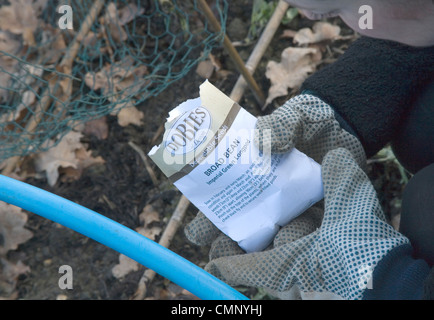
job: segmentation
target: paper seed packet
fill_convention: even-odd
[[[263,250],[271,243],[278,230],[315,203],[323,198],[323,190],[320,165],[310,158],[296,149],[284,154],[273,154],[268,150],[259,150],[253,141],[255,129],[256,118],[206,80],[200,87],[200,96],[182,103],[170,112],[166,124],[162,144],[151,149],[149,156],[182,193],[224,233],[238,243],[241,248],[247,252],[254,252]]]

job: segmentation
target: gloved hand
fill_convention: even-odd
[[[434,47],[413,47],[390,41],[365,37],[359,37],[345,52],[337,61],[322,68],[307,78],[302,85],[301,92],[308,92],[320,98],[331,106],[336,113],[337,120],[351,129],[363,145],[367,158],[371,157],[383,148],[386,144],[391,143],[395,154],[403,166],[411,172],[415,173],[434,161],[434,152],[430,152],[434,147],[433,138],[433,116],[430,107],[433,96],[428,84],[434,80]]]
[[[255,143],[261,148],[271,148],[271,153],[284,153],[289,151],[295,147],[319,163],[328,151],[341,147],[345,148],[351,152],[360,166],[364,166],[366,161],[365,155],[362,145],[355,135],[351,134],[341,127],[340,123],[335,118],[336,114],[330,106],[319,98],[309,94],[301,94],[289,100],[282,106],[269,115],[258,118],[256,126]],[[266,130],[270,130],[269,134],[265,134]]]
[[[386,222],[374,189],[368,178],[356,162],[353,155],[346,149],[341,148],[328,152],[322,163],[322,170],[324,189],[324,216],[318,207],[313,207],[284,227],[276,236],[272,247],[265,251],[245,254],[237,247],[236,243],[224,236],[220,236],[211,244],[210,261],[204,269],[231,285],[241,285],[264,288],[273,295],[286,299],[302,298],[307,299],[319,298],[324,299],[336,298],[351,299],[361,299],[371,287],[385,290],[386,283],[376,286],[375,268],[379,263],[383,268],[389,264],[381,263],[392,253],[396,259],[404,253],[406,258],[412,260],[406,264],[410,268],[400,268],[397,274],[404,274],[403,287],[408,287],[405,279],[411,279],[415,272],[418,276],[415,285],[419,290],[410,293],[420,298],[423,290],[423,278],[428,276],[429,269],[425,262],[418,261],[414,262],[405,250],[411,247],[407,238],[395,230]],[[395,273],[392,282],[399,278]],[[374,282],[370,281],[374,273]]]
[[[335,114],[331,107],[320,99],[312,95],[301,94],[288,101],[270,115],[258,118],[254,139],[256,145],[260,148],[268,148],[273,153],[290,151],[294,146],[319,163],[327,152],[338,147],[343,147],[350,150],[359,165],[364,168],[366,164],[366,158],[362,145],[356,137],[343,129],[335,118]],[[185,229],[185,234],[190,241],[198,245],[209,245],[222,233],[205,217],[204,213],[199,212],[196,217]],[[231,243],[223,234],[213,247],[223,252],[235,250],[232,245],[228,249],[224,244]]]

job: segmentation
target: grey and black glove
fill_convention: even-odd
[[[362,144],[368,158],[374,155],[388,143],[391,143],[396,156],[404,167],[413,173],[434,162],[434,108],[434,47],[413,47],[390,41],[365,37],[361,37],[353,43],[337,61],[324,67],[313,74],[304,82],[301,89],[303,93],[307,92],[320,98],[331,106],[335,112],[335,116],[343,128],[357,136]]]
[[[384,268],[390,261],[399,262],[404,252],[407,261],[396,272],[400,275],[406,275],[402,279],[395,275],[391,280],[394,286],[404,292],[410,281],[415,290],[407,292],[406,298],[423,298],[423,283],[430,270],[427,264],[422,260],[411,260],[409,240],[387,223],[371,183],[348,150],[340,148],[326,154],[322,163],[322,171],[324,187],[324,209],[314,206],[283,228],[276,236],[272,247],[261,252],[244,254],[235,243],[226,237],[220,236],[213,242],[210,253],[210,260],[205,269],[232,286],[240,285],[264,288],[273,295],[285,299],[352,299],[375,298],[379,295],[376,290],[373,297],[364,296],[376,288],[384,291],[385,287],[377,283],[375,276],[376,268],[379,264]]]
[[[272,153],[279,153],[288,152],[295,147],[319,163],[328,151],[340,147],[350,150],[359,165],[364,168],[367,163],[362,145],[356,137],[343,129],[335,118],[335,114],[331,107],[320,99],[311,95],[300,95],[288,101],[270,115],[259,117],[256,125],[255,138],[255,144],[262,148],[270,148]],[[220,232],[200,211],[197,216],[185,229],[185,234],[190,241],[198,245],[210,245]]]
[[[360,166],[364,167],[366,160],[365,154],[362,146],[359,140],[353,135],[341,127],[340,123],[336,119],[336,114],[330,106],[319,98],[309,94],[301,94],[289,100],[270,115],[259,117],[256,125],[257,133],[255,136],[255,143],[261,148],[271,148],[271,153],[282,153],[290,151],[294,147],[303,152],[319,163],[321,163],[323,158],[328,151],[341,147],[345,148],[351,152]],[[264,134],[267,129],[269,134]]]

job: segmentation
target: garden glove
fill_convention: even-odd
[[[434,161],[434,114],[433,110],[434,92],[434,47],[413,47],[391,41],[361,37],[350,45],[346,51],[333,63],[325,66],[307,78],[300,89],[303,94],[307,92],[320,98],[331,106],[335,112],[335,116],[343,128],[357,136],[364,148],[367,158],[371,157],[383,148],[386,144],[390,143],[397,158],[404,167],[411,172],[415,173]]]
[[[259,148],[271,148],[271,152],[288,152],[295,147],[320,163],[327,151],[339,147],[343,147],[351,151],[360,166],[365,168],[366,160],[362,145],[355,136],[343,129],[335,118],[335,114],[330,106],[313,95],[304,94],[295,97],[284,104],[270,115],[258,118],[254,137],[255,143]],[[186,226],[185,231],[186,236],[191,242],[201,246],[211,244],[221,233],[203,213],[199,212],[194,220]],[[221,241],[226,237],[222,235]]]
[[[284,153],[289,151],[295,147],[306,154],[319,163],[328,151],[341,147],[348,149],[354,156],[358,164],[364,167],[366,160],[362,146],[358,139],[347,131],[342,128],[339,122],[335,118],[336,114],[331,107],[320,99],[310,94],[301,94],[289,100],[270,115],[259,117],[256,126],[255,142],[259,148],[270,148],[272,153]]]
[[[212,245],[210,256],[211,260],[205,267],[207,271],[233,286],[239,285],[263,288],[276,297],[287,299],[363,299],[367,291],[379,289],[366,298],[393,297],[399,292],[403,298],[422,298],[424,281],[428,276],[430,269],[424,260],[415,260],[411,258],[411,247],[408,239],[387,224],[374,189],[368,178],[348,150],[341,148],[329,152],[322,163],[322,173],[324,188],[324,214],[322,218],[319,207],[314,206],[283,228],[275,237],[273,246],[265,251],[246,254],[233,250],[231,255],[226,255],[230,246],[236,247],[234,242],[226,238],[219,237]],[[381,274],[393,284],[388,283],[382,277],[376,278],[375,274],[378,264],[382,270]],[[389,296],[385,293],[386,285],[394,290],[388,291]],[[388,269],[393,271],[388,278]]]

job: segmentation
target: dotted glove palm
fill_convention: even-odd
[[[360,166],[365,167],[366,159],[362,145],[354,135],[343,129],[335,118],[335,113],[331,107],[320,99],[312,95],[302,94],[289,100],[270,115],[258,118],[255,135],[255,144],[261,148],[266,147],[274,153],[288,152],[295,147],[319,163],[327,152],[338,147],[344,147],[351,152]],[[236,253],[241,251],[239,247],[225,244],[231,243],[200,211],[197,216],[185,229],[185,234],[190,241],[198,245],[210,245],[215,239],[220,238],[213,244],[217,251]]]
[[[230,245],[235,246],[231,240],[220,237],[213,244],[210,256],[212,260],[206,265],[206,270],[231,285],[242,285],[264,288],[275,296],[286,299],[305,298],[324,298],[361,299],[365,290],[370,284],[370,277],[377,263],[390,251],[397,247],[408,244],[408,239],[396,231],[386,222],[374,189],[368,178],[358,165],[348,150],[341,148],[331,151],[326,155],[322,164],[324,189],[324,216],[318,207],[311,208],[286,226],[278,233],[271,248],[262,252],[228,255]]]
[[[282,153],[287,152],[295,147],[306,154],[319,163],[328,151],[341,147],[348,149],[354,156],[359,165],[363,167],[366,160],[362,145],[355,136],[342,128],[340,124],[336,119],[336,114],[330,106],[319,98],[309,94],[301,94],[289,100],[282,106],[269,115],[258,118],[256,126],[258,132],[255,136],[255,142],[260,148],[269,147],[272,153]]]

